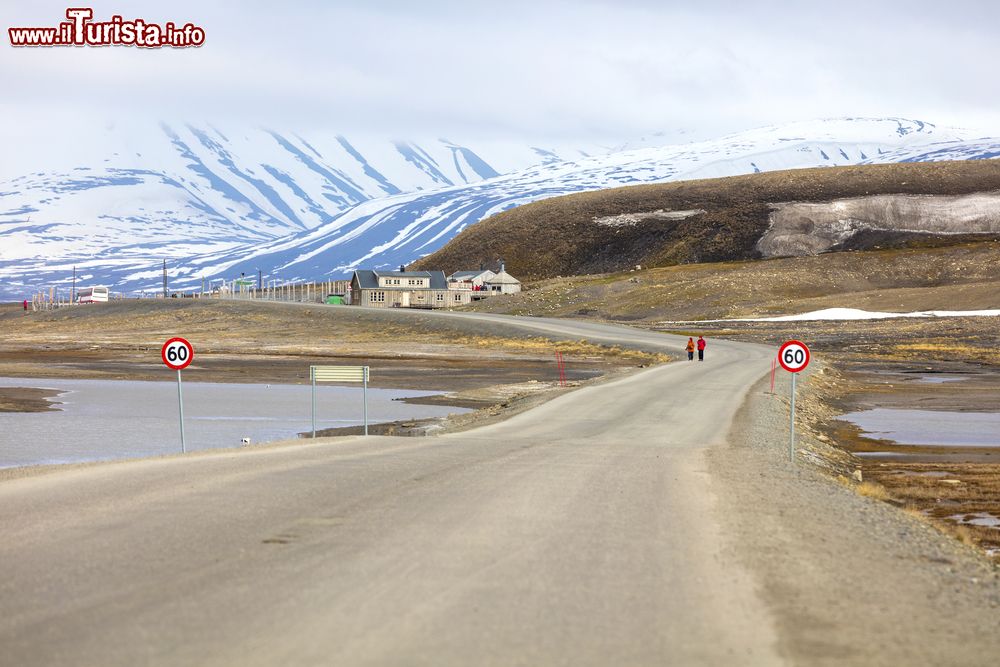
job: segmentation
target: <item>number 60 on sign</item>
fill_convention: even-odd
[[[173,370],[181,370],[187,367],[193,359],[193,346],[184,338],[177,337],[169,340],[164,344],[161,350],[161,357],[164,364]]]
[[[795,340],[791,340],[786,342],[779,348],[778,357],[779,364],[787,371],[793,373],[797,373],[803,371],[809,364],[811,355],[808,347],[802,342]]]

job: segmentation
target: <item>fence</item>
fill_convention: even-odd
[[[52,310],[69,306],[80,305],[75,302],[72,294],[61,294],[58,287],[50,287],[47,292],[43,291],[33,292],[30,299],[29,304],[32,311],[45,311]],[[109,292],[109,300],[114,301],[124,299],[125,295],[121,292]]]
[[[169,294],[174,298],[201,298],[261,300],[309,303],[324,303],[329,295],[348,295],[350,291],[350,281],[346,280],[316,281],[299,283],[270,280],[259,286],[244,277],[232,280],[218,279],[203,282],[201,290],[177,291]],[[49,287],[47,292],[43,290],[32,293],[29,300],[31,309],[35,311],[50,310],[68,306],[77,305],[71,297],[71,290]],[[159,290],[138,292],[136,298],[164,298],[163,292]],[[109,292],[109,300],[120,300],[127,297],[123,292]]]
[[[203,287],[201,292],[192,295],[207,298],[257,300],[324,303],[328,295],[345,295],[349,293],[350,280],[338,280],[297,283],[269,280],[258,286],[249,283],[244,279],[235,279],[230,281],[222,280],[213,280]]]

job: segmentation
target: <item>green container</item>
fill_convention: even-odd
[[[345,297],[341,295],[327,295],[325,303],[329,305],[346,305]]]

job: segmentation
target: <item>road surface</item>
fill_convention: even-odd
[[[705,470],[705,450],[722,443],[731,420],[751,384],[767,371],[772,350],[750,345],[710,340],[706,363],[679,361],[573,392],[501,423],[437,438],[341,438],[285,447],[93,466],[0,483],[0,513],[4,534],[0,547],[0,663],[7,665],[450,665],[659,665],[778,664],[774,621],[722,531]],[[679,351],[687,339],[593,323],[531,319],[522,323],[543,333]],[[488,322],[511,322],[497,316],[472,316]]]

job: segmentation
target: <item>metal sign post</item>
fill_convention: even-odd
[[[180,430],[182,450],[182,453],[186,453],[186,446],[184,424],[184,418],[183,405],[182,390],[181,371],[177,369],[177,377],[178,399],[179,408]]]
[[[336,382],[340,383],[359,382],[363,383],[363,413],[364,435],[368,435],[367,387],[369,376],[369,366],[310,366],[312,417],[311,421],[312,429],[312,437],[316,438],[316,382]]]
[[[193,359],[194,353],[193,347],[185,338],[175,337],[165,342],[161,349],[161,359],[167,367],[177,371],[178,400],[182,453],[186,453],[186,449],[181,374],[181,370],[187,367]]]
[[[790,417],[790,435],[789,458],[790,461],[794,461],[795,455],[795,407],[796,383],[797,373],[793,373],[791,381]]]
[[[792,374],[790,405],[790,436],[789,453],[790,461],[794,462],[795,456],[795,408],[796,380],[797,374],[805,369],[809,364],[811,357],[809,349],[804,343],[796,340],[790,340],[781,345],[778,352],[778,362],[784,369]]]

